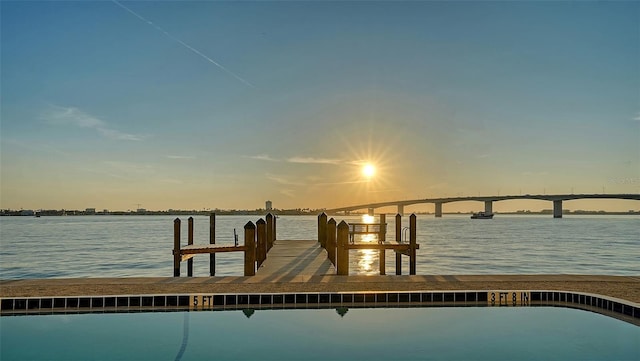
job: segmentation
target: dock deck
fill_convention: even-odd
[[[316,240],[276,240],[265,261],[257,270],[256,276],[275,281],[285,279],[289,279],[296,276],[320,276],[334,274],[336,273],[335,267],[330,262],[324,250]]]

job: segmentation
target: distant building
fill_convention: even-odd
[[[96,209],[94,208],[86,208],[85,210],[85,214],[88,215],[95,215],[96,213]]]
[[[267,211],[271,211],[272,209],[272,202],[269,200],[267,200],[266,203],[265,208]]]

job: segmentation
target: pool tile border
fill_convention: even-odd
[[[262,309],[354,307],[460,307],[487,306],[506,307],[549,306],[578,308],[611,316],[640,326],[640,305],[627,301],[599,295],[578,292],[538,290],[528,291],[502,291],[471,290],[467,291],[413,291],[391,292],[327,292],[232,294],[225,293],[209,294],[181,294],[93,296],[45,297],[22,297],[0,298],[0,316],[66,313],[111,313],[171,311],[230,310],[251,308]],[[493,295],[503,294],[508,301],[491,301]]]

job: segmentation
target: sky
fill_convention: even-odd
[[[259,209],[270,199],[276,208],[329,208],[372,202],[453,196],[590,193],[640,193],[640,1],[593,2],[283,1],[1,1],[0,208],[22,209]],[[640,210],[639,201],[594,200],[565,202],[565,209]],[[543,201],[496,202],[493,210],[552,209],[552,204]],[[445,205],[445,211],[483,209],[480,202]],[[375,166],[375,175],[368,177],[361,172],[366,163]]]

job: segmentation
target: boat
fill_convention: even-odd
[[[494,215],[493,213],[477,212],[478,213],[474,213],[471,215],[471,219],[492,219]]]

